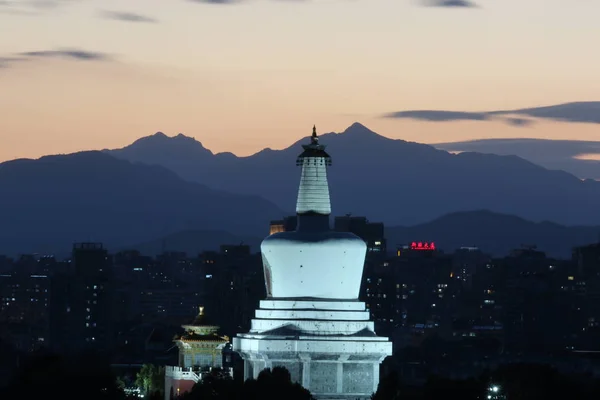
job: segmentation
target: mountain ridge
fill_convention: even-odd
[[[107,246],[149,240],[160,235],[187,229],[224,229],[244,235],[260,234],[270,219],[276,219],[287,213],[268,201],[258,196],[234,194],[184,180],[174,172],[158,165],[146,165],[122,160],[101,152],[94,151],[43,157],[37,160],[16,160],[0,164],[0,185],[4,190],[0,203],[0,253],[14,254],[18,253],[68,251],[73,242],[93,240],[103,241]]]
[[[449,142],[432,144],[437,148],[448,151],[462,151],[499,154],[497,155],[515,155],[552,170],[564,170],[582,179],[600,179],[600,161],[581,157],[590,154],[600,155],[600,141],[568,140],[558,140],[527,138],[493,138],[491,139],[481,139],[459,142]]]
[[[479,209],[489,209],[496,212],[517,215],[533,221],[551,220],[568,225],[600,223],[600,213],[590,204],[600,200],[600,184],[585,182],[563,171],[552,171],[519,157],[490,155],[470,152],[452,154],[429,145],[384,137],[357,122],[341,133],[326,133],[320,136],[320,143],[325,144],[334,164],[328,171],[333,208],[341,214],[349,212],[362,215],[394,225],[420,223],[452,212]],[[144,155],[127,147],[116,150],[115,156],[144,163],[157,163],[177,172],[183,179],[202,183],[219,190],[261,196],[272,201],[281,208],[294,204],[299,172],[293,162],[307,138],[303,138],[282,150],[263,150],[247,157],[196,156],[182,153],[175,157],[164,155],[159,147]]]
[[[477,210],[448,214],[425,223],[412,226],[386,226],[385,231],[389,253],[393,253],[397,246],[405,245],[415,241],[435,242],[438,248],[446,253],[451,253],[460,247],[469,246],[478,247],[484,252],[496,257],[505,257],[513,250],[525,245],[536,245],[537,249],[546,252],[548,256],[565,259],[570,257],[572,248],[597,242],[600,226],[565,226],[548,221],[540,222],[532,222],[517,216],[495,213],[488,210]],[[205,231],[183,231],[136,245],[123,246],[123,249],[136,249],[147,255],[159,254],[163,248],[169,251],[183,251],[190,255],[194,255],[206,250],[216,250],[220,244],[234,244],[242,242],[251,246],[252,251],[258,251],[262,237],[243,237],[223,232],[223,243],[213,240],[197,240],[206,236]]]
[[[513,250],[525,245],[536,245],[538,249],[545,252],[550,256],[560,258],[570,258],[572,248],[598,242],[600,230],[600,226],[566,226],[549,221],[533,222],[517,216],[495,213],[488,210],[473,211],[452,213],[419,225],[408,227],[392,227],[386,228],[386,234],[388,241],[388,246],[415,241],[434,241],[438,247],[446,251],[452,251],[463,246],[474,246],[495,256],[506,256]]]

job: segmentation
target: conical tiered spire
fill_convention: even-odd
[[[331,158],[325,151],[326,146],[319,144],[319,139],[314,125],[310,144],[303,145],[304,151],[297,159],[297,165],[302,166],[302,171],[297,200],[296,211],[298,215],[330,215],[331,211],[330,199],[326,167],[331,165]]]

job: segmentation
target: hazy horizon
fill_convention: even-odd
[[[200,1],[129,0],[126,4],[113,0],[58,0],[50,1],[0,1],[0,24],[9,35],[0,35],[0,106],[4,112],[0,124],[0,161],[93,149],[118,148],[161,130],[171,137],[179,133],[196,138],[212,151],[249,155],[268,147],[278,150],[309,134],[314,123],[321,132],[341,132],[356,120],[383,136],[428,144],[484,138],[535,138],[595,140],[598,124],[543,121],[524,126],[494,120],[429,122],[410,119],[382,118],[384,114],[411,110],[492,111],[598,100],[600,55],[589,50],[588,42],[600,32],[595,16],[600,12],[600,3],[557,0],[504,1],[474,0],[475,7],[422,7],[417,0],[397,1],[388,0],[318,1],[247,0],[236,4],[204,4]]]

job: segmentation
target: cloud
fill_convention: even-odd
[[[157,23],[159,20],[139,14],[130,12],[106,11],[102,11],[100,15],[104,18],[113,20],[130,22],[147,23]]]
[[[46,58],[62,58],[78,60],[106,60],[109,58],[106,54],[97,52],[93,52],[81,50],[73,49],[65,49],[61,50],[51,50],[37,51],[23,52],[18,54],[24,57],[37,58],[43,57]]]
[[[52,9],[56,8],[60,6],[64,3],[64,1],[56,0],[31,0],[27,2],[30,7],[31,7],[39,9]]]
[[[188,0],[188,1],[196,3],[215,4],[232,4],[241,2],[241,0]]]
[[[515,126],[526,126],[534,123],[536,119],[580,123],[589,123],[600,124],[600,101],[594,101],[590,102],[577,102],[567,103],[549,106],[508,110],[503,110],[479,112],[432,110],[411,110],[388,113],[383,116],[384,118],[401,119],[409,119],[434,122],[451,121],[480,121],[499,120]]]
[[[47,9],[51,9],[56,8],[64,4],[75,1],[73,0],[16,0],[0,0],[0,7],[25,8]]]
[[[33,51],[18,53],[12,56],[4,57],[0,57],[0,68],[7,68],[18,62],[29,61],[44,58],[56,58],[81,61],[108,61],[112,59],[108,54],[98,52],[94,52],[77,49],[62,49],[58,50],[53,50]]]
[[[0,68],[7,68],[9,64],[12,60],[10,57],[0,57]]]
[[[69,3],[73,3],[81,0],[0,0],[0,12],[3,13],[23,15],[35,15],[47,11],[55,9]]]
[[[227,5],[232,4],[239,4],[245,1],[246,0],[187,0],[187,1],[195,3],[204,4]],[[286,2],[303,3],[308,2],[308,0],[272,0],[275,1]]]
[[[466,120],[474,120],[483,121],[489,118],[488,114],[475,112],[452,111],[436,110],[412,110],[408,111],[403,111],[390,113],[385,115],[386,118],[409,119],[432,121],[436,122]]]
[[[514,117],[508,117],[504,119],[504,122],[514,126],[526,126],[530,125],[534,123],[534,121],[530,119]]]
[[[12,14],[21,15],[36,14],[32,10],[27,7],[23,7],[23,4],[16,1],[0,0],[0,13],[5,14]]]
[[[7,68],[11,66],[14,63],[22,61],[27,61],[27,57],[15,56],[9,57],[11,56],[7,57],[0,57],[0,68]]]
[[[512,110],[492,111],[488,113],[491,115],[519,115],[542,119],[569,122],[576,122],[600,124],[600,101],[592,101],[588,102],[573,102],[556,105],[521,109]]]
[[[474,2],[466,0],[430,0],[426,2],[425,1],[424,5],[429,7],[452,8],[477,8],[478,6]]]

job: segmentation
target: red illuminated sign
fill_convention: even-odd
[[[434,242],[412,242],[410,248],[413,250],[420,250],[431,251],[436,250],[436,247]]]

